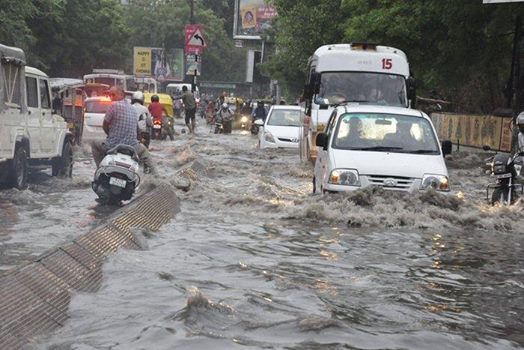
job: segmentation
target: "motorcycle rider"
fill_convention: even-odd
[[[517,116],[516,122],[519,129],[518,140],[518,152],[520,153],[524,153],[524,111]]]
[[[224,102],[221,106],[220,110],[217,114],[217,122],[221,123],[223,127],[224,133],[231,133],[232,125],[233,113],[230,108],[228,104]]]
[[[120,144],[131,146],[135,149],[140,160],[144,165],[144,172],[149,173],[155,173],[155,169],[149,152],[143,144],[139,143],[137,138],[138,122],[135,108],[124,99],[124,93],[121,87],[110,87],[109,94],[113,102],[106,112],[103,123],[103,128],[107,136],[106,140],[102,141],[95,141],[91,144],[93,157],[98,168],[102,160],[110,149]]]
[[[154,94],[151,98],[151,102],[148,109],[151,114],[153,118],[153,122],[158,121],[161,123],[163,132],[169,136],[171,141],[175,140],[174,139],[173,130],[169,126],[167,118],[168,113],[166,109],[159,101],[159,96]]]
[[[152,119],[148,109],[144,105],[144,95],[141,91],[137,91],[133,93],[131,102],[137,113],[138,121],[138,135],[140,142],[141,140],[147,149],[149,146],[151,137]]]
[[[253,117],[253,121],[257,119],[262,119],[265,123],[265,120],[267,116],[267,112],[265,108],[264,103],[263,101],[258,101],[257,103],[257,107],[253,109],[251,116]]]

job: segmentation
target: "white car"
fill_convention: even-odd
[[[258,120],[254,122],[262,127],[259,133],[259,143],[261,149],[270,148],[298,148],[302,121],[304,111],[302,107],[291,105],[273,105],[270,109],[265,122]]]
[[[451,151],[451,141],[444,141],[441,146],[430,118],[421,111],[398,107],[359,105],[343,105],[337,107],[330,116],[325,132],[318,134],[316,140],[318,148],[318,154],[315,164],[313,183],[313,191],[328,192],[350,191],[369,186],[379,186],[389,190],[406,191],[413,191],[433,188],[437,191],[450,192],[448,173],[443,157]]]
[[[103,140],[107,137],[103,129],[103,121],[106,113],[108,109],[112,102],[110,98],[105,96],[100,96],[98,97],[93,97],[87,98],[84,102],[85,109],[84,116],[84,127],[82,137],[84,141]]]

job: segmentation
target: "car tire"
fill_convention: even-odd
[[[73,159],[73,151],[71,143],[72,142],[66,141],[63,147],[62,156],[53,159],[52,164],[52,176],[64,177],[72,177]]]
[[[27,188],[27,182],[29,171],[27,155],[26,150],[22,146],[18,146],[15,151],[14,158],[10,162],[9,167],[8,184],[10,187],[14,187],[20,190]]]

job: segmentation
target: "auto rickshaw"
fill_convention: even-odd
[[[144,93],[144,104],[147,108],[151,103],[151,97],[156,94],[159,98],[159,102],[163,105],[166,115],[165,116],[167,120],[167,125],[162,125],[161,139],[165,139],[169,135],[172,141],[173,140],[174,130],[174,119],[173,104],[173,100],[171,96],[167,94],[161,93]]]

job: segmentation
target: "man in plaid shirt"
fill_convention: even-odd
[[[109,92],[113,102],[106,113],[103,124],[103,129],[108,136],[106,140],[92,143],[92,151],[95,162],[98,168],[100,163],[105,156],[108,150],[119,144],[125,144],[134,147],[140,160],[144,165],[145,173],[154,172],[154,167],[149,152],[145,146],[138,142],[137,132],[138,128],[138,120],[135,109],[131,104],[124,100],[124,93],[122,89],[117,87],[112,87]]]

